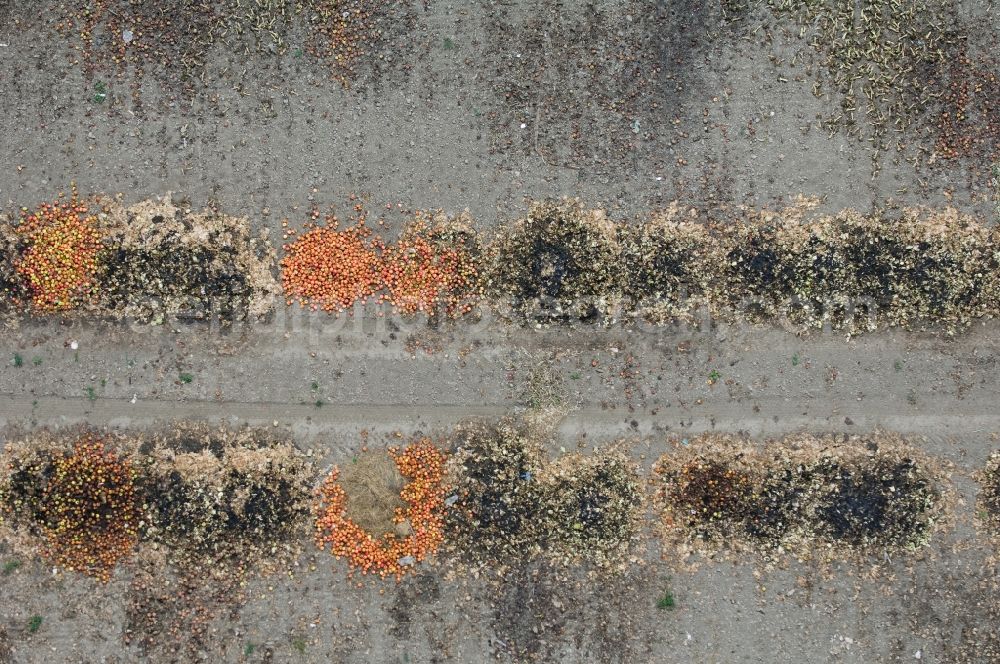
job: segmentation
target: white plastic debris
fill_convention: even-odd
[[[410,566],[415,564],[416,560],[412,555],[408,555],[402,557],[397,560],[398,564],[405,566]]]
[[[132,42],[134,38],[134,33],[130,30],[126,29],[122,31],[122,38],[125,44],[128,44]]]

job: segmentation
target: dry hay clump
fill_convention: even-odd
[[[721,275],[712,285],[711,299],[720,315],[757,321],[772,320],[800,329],[830,326],[853,334],[886,326],[913,328],[940,327],[950,334],[965,328],[976,318],[996,315],[1000,260],[995,233],[974,219],[952,210],[887,210],[864,216],[852,210],[804,222],[804,216],[817,202],[802,198],[796,205],[781,212],[750,212],[731,231],[725,232],[720,242]]]
[[[684,549],[752,551],[769,557],[784,551],[848,556],[882,550],[915,550],[926,545],[935,529],[941,525],[948,499],[939,470],[896,436],[882,433],[865,437],[817,438],[805,435],[774,442],[760,449],[734,437],[706,435],[660,459],[655,469],[661,483],[656,497],[666,538]]]
[[[344,509],[345,517],[376,537],[391,533],[401,537],[408,535],[413,530],[406,521],[397,522],[397,516],[407,507],[400,494],[406,482],[393,458],[388,453],[364,452],[339,470],[338,481],[346,496]]]
[[[143,440],[142,449],[146,457],[142,475],[147,501],[143,538],[158,547],[166,547],[169,555],[182,565],[218,560],[234,561],[243,566],[251,563],[258,564],[293,554],[307,526],[314,475],[312,465],[292,444],[272,438],[267,430],[249,428],[237,430],[211,428],[206,425],[186,424]]]
[[[107,581],[120,561],[131,553],[138,539],[142,509],[136,470],[129,452],[124,450],[121,439],[85,432],[71,436],[56,437],[46,431],[11,442],[5,452],[5,472],[0,484],[0,515],[6,519],[17,540],[30,546],[41,539],[39,547],[42,554],[59,566]]]
[[[511,308],[514,316],[545,322],[597,321],[613,311],[621,288],[622,270],[620,262],[621,253],[616,226],[599,210],[585,210],[578,201],[557,201],[532,204],[527,216],[501,231],[487,249],[484,285],[487,295]]]
[[[462,426],[456,434],[457,450],[450,464],[448,493],[455,506],[448,512],[446,525],[450,549],[460,563],[468,564],[477,573],[488,565],[499,575],[509,568],[540,557],[562,565],[585,561],[604,569],[620,566],[637,532],[641,492],[636,470],[617,449],[590,457],[575,455],[548,462],[535,435],[510,419],[497,422],[481,422]]]
[[[981,486],[979,497],[979,513],[980,521],[987,530],[990,536],[1000,540],[1000,453],[995,453],[990,458],[986,466],[978,478]]]
[[[228,216],[215,211],[195,213],[174,204],[169,193],[161,199],[147,200],[128,208],[115,201],[106,204],[104,215],[112,229],[105,241],[106,249],[101,281],[101,306],[115,315],[158,324],[169,318],[204,320],[214,316],[224,321],[258,320],[272,311],[278,287],[272,273],[275,262],[275,253],[266,238],[253,236],[247,218]]]
[[[625,226],[621,228],[623,250],[622,261],[627,266],[623,280],[623,289],[626,307],[651,322],[660,323],[680,318],[690,318],[694,310],[703,305],[709,277],[717,267],[713,262],[715,245],[705,225],[682,217],[679,205],[675,201],[669,208],[640,227]]]

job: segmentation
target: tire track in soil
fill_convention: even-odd
[[[851,404],[831,400],[819,407],[806,398],[800,401],[778,397],[757,401],[754,407],[745,404],[701,405],[656,410],[656,414],[627,413],[627,409],[607,409],[588,403],[570,411],[560,424],[559,433],[567,439],[583,434],[597,438],[636,435],[696,434],[711,431],[744,433],[761,438],[803,431],[834,433],[864,433],[877,429],[936,437],[958,438],[1000,432],[1000,413],[987,413],[975,404],[952,403],[938,411],[925,407],[920,414],[899,413],[897,401],[873,397]],[[321,407],[299,403],[196,400],[140,400],[75,397],[29,397],[6,394],[0,396],[0,426],[17,425],[54,426],[84,423],[117,427],[146,426],[171,420],[190,419],[257,425],[274,424],[303,433],[358,429],[412,431],[446,427],[471,418],[497,418],[513,412],[507,404],[325,404]]]

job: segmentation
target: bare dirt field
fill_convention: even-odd
[[[386,315],[370,304],[340,317],[289,305],[283,295],[263,320],[222,326],[178,319],[151,325],[60,313],[11,317],[0,332],[0,424],[4,443],[35,431],[90,425],[101,431],[169,431],[179,419],[261,428],[291,440],[321,474],[361,453],[427,436],[447,447],[457,424],[475,418],[547,419],[546,455],[592,454],[622,440],[645,493],[639,527],[619,569],[520,559],[501,566],[459,564],[446,547],[398,581],[348,573],[347,563],[317,549],[309,524],[271,570],[229,577],[206,565],[177,574],[145,543],[106,582],[62,569],[48,557],[28,555],[20,534],[0,528],[0,662],[827,662],[1000,662],[1000,543],[980,500],[983,469],[1000,446],[1000,326],[984,318],[959,331],[884,329],[848,337],[843,331],[704,316],[661,324],[512,322],[495,315],[435,323]],[[921,100],[874,86],[883,105],[838,94],[831,67],[874,72],[913,87],[914,73],[858,63],[883,57],[879,41],[836,44],[833,66],[807,40],[856,3],[634,0],[308,3],[301,13],[235,39],[202,40],[194,2],[0,0],[0,210],[14,218],[76,185],[81,194],[119,194],[126,205],[169,193],[193,209],[216,207],[267,233],[281,258],[285,219],[296,226],[331,209],[347,215],[358,200],[384,220],[377,232],[391,237],[412,210],[468,211],[485,236],[525,214],[531,200],[576,196],[621,223],[639,222],[676,200],[718,223],[736,206],[778,209],[800,195],[818,197],[818,212],[949,205],[994,227],[1000,198],[996,127],[987,72],[997,52],[1000,9],[994,2],[929,2],[935,27],[906,44],[940,48],[947,59],[923,54],[921,81],[933,88],[935,72],[949,71],[939,94],[898,123],[899,113]],[[762,554],[732,546],[690,551],[662,537],[654,463],[706,434],[734,434],[756,445],[803,433],[864,437],[896,431],[940,470],[940,514],[928,542],[910,548],[870,547],[846,555],[825,544]],[[315,7],[333,4],[352,26],[331,39],[364,44],[363,53],[333,61],[312,31]],[[986,105],[968,126],[940,114],[957,80]],[[81,39],[82,25],[95,16],[113,28]],[[966,80],[954,72],[959,52],[971,58]],[[272,11],[297,3],[273,1],[256,3]],[[891,16],[895,4],[871,2]]]

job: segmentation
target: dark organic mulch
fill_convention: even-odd
[[[879,549],[913,550],[927,544],[940,519],[945,495],[936,472],[892,436],[875,436],[846,443],[822,439],[798,438],[762,451],[745,446],[740,440],[705,435],[691,445],[696,451],[682,450],[680,458],[667,454],[655,467],[662,482],[658,497],[667,531],[678,539],[717,547],[748,548],[765,554],[780,549],[812,548],[823,542],[835,549],[862,553]],[[790,454],[783,451],[782,446],[796,446]]]
[[[669,502],[672,508],[673,519],[691,532],[694,537],[708,540],[725,539],[741,533],[744,527],[744,521],[751,506],[755,481],[751,470],[741,467],[738,460],[717,460],[704,457],[699,457],[684,464],[664,478],[669,484]]]
[[[927,542],[933,523],[929,517],[940,493],[924,469],[915,460],[905,457],[887,457],[876,455],[847,463],[826,459],[821,459],[814,468],[809,469],[811,482],[819,482],[814,511],[816,520],[812,527],[817,537],[856,548],[885,547],[914,548]]]
[[[641,227],[621,226],[620,231],[622,247],[622,263],[628,267],[624,271],[623,284],[624,306],[655,322],[684,317],[703,304],[707,278],[711,273],[711,261],[714,245],[705,226],[694,221],[680,218],[680,208],[676,204]]]
[[[543,470],[540,484],[544,492],[543,515],[549,539],[549,558],[566,565],[581,560],[593,563],[600,567],[621,566],[639,530],[640,518],[639,511],[643,503],[643,491],[637,468],[622,451],[613,450],[597,452],[590,456],[570,455],[549,463]]]
[[[231,247],[187,247],[168,240],[152,250],[119,246],[111,248],[106,255],[106,268],[101,277],[103,306],[112,311],[124,311],[129,308],[137,319],[144,321],[162,320],[170,302],[178,302],[177,319],[208,320],[214,317],[227,322],[245,319],[249,308],[252,289],[246,274],[237,268],[236,251]]]
[[[0,223],[0,314],[12,312],[19,308],[20,304],[30,298],[30,292],[24,279],[17,272],[17,264],[27,247],[24,238],[14,233],[8,225]]]
[[[446,530],[448,534],[447,540],[460,555],[478,563],[495,560],[514,561],[529,557],[541,549],[541,503],[537,477],[543,462],[540,448],[509,420],[496,423],[484,422],[465,426],[455,434],[456,452],[450,463],[448,494],[458,499],[447,513]]]
[[[273,439],[266,431],[250,429],[240,431],[190,425],[144,441],[143,450],[147,455],[141,479],[147,499],[143,539],[168,548],[171,556],[181,565],[216,559],[238,560],[244,563],[270,557],[278,558],[295,546],[309,518],[314,474],[311,464],[290,444]]]
[[[447,542],[458,559],[501,571],[544,555],[551,562],[566,566],[583,560],[601,568],[621,566],[638,530],[643,493],[636,467],[616,449],[587,456],[568,455],[553,461],[545,460],[536,434],[508,419],[498,422],[482,422],[462,427],[456,437],[457,450],[451,462],[448,493],[457,500],[446,516]]]

